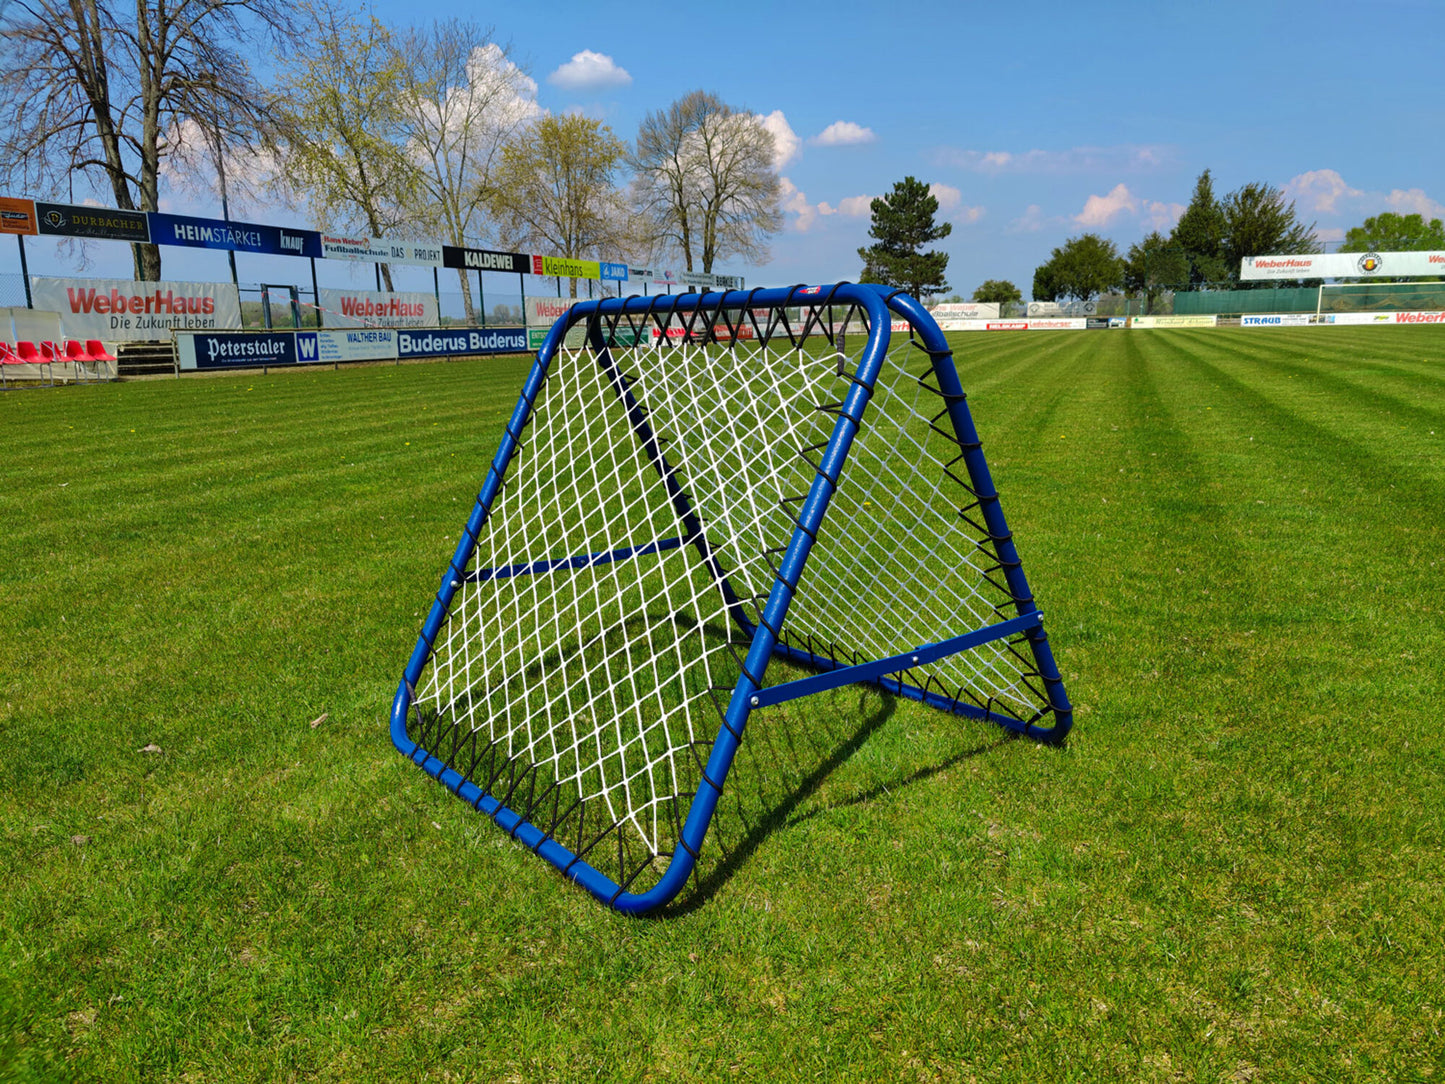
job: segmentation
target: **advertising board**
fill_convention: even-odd
[[[280,332],[176,332],[175,338],[179,368],[183,371],[270,367],[297,364],[296,332]]]
[[[149,212],[150,241],[157,244],[282,255],[319,258],[323,256],[319,232],[275,226]]]
[[[395,360],[397,356],[397,333],[394,329],[366,328],[368,329],[303,331],[296,333],[298,362],[302,364]]]
[[[524,353],[528,351],[528,336],[525,328],[506,328],[502,329],[436,329],[417,332],[402,330],[397,332],[397,356],[402,359],[425,357],[466,356],[505,353]]]
[[[60,312],[65,337],[77,339],[95,338],[107,341],[168,339],[172,331],[239,328],[242,322],[237,288],[228,283],[153,282],[107,279],[65,279],[33,276],[32,297],[36,308]]]
[[[549,327],[568,312],[580,299],[544,297],[527,297],[525,309],[525,322],[528,327]]]
[[[598,280],[601,276],[600,263],[596,261],[537,255],[532,255],[532,273],[536,275]]]
[[[320,240],[322,255],[328,259],[420,266],[443,266],[443,246],[437,242],[423,241],[392,241],[380,238],[343,236],[322,234]]]
[[[1000,307],[998,303],[976,302],[950,302],[933,305],[928,311],[937,319],[998,319],[1000,315]]]
[[[135,243],[144,243],[150,240],[148,218],[144,212],[67,204],[36,202],[37,232],[47,235],[114,240]]]
[[[321,307],[324,311],[324,321],[328,326],[345,327],[436,327],[440,322],[435,295],[423,292],[377,292],[323,288],[319,290]]]
[[[1287,314],[1253,314],[1241,316],[1240,323],[1242,327],[1292,327],[1309,326],[1313,321],[1313,314],[1301,313],[1291,313]]]
[[[1247,257],[1242,260],[1240,278],[1244,280],[1401,277],[1437,276],[1445,273],[1445,251],[1338,253],[1291,255],[1286,254]]]
[[[0,234],[35,235],[37,231],[35,203],[30,199],[7,197],[0,197]]]
[[[443,245],[442,250],[442,262],[445,267],[487,271],[495,271],[519,273],[533,273],[533,257],[527,254],[448,245]]]
[[[1186,328],[1213,327],[1217,325],[1217,317],[1213,315],[1192,315],[1135,316],[1130,318],[1129,327],[1137,329]]]
[[[1084,330],[1087,326],[1087,318],[1076,317],[1074,318],[1054,318],[1036,319],[1032,318],[1027,321],[1028,330]]]

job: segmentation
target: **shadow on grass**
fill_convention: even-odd
[[[831,728],[825,711],[753,714],[708,834],[716,859],[701,861],[690,890],[655,914],[664,919],[682,917],[707,904],[774,833],[797,826],[821,814],[864,804],[921,782],[970,759],[991,751],[1016,738],[1011,733],[963,750],[851,797],[799,812],[838,768],[848,761],[895,713],[898,698],[873,688],[854,686],[839,690],[838,697],[857,697],[857,710],[831,713]],[[860,720],[849,728],[847,720]]]

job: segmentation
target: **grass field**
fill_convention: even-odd
[[[456,363],[150,382],[0,395],[0,686],[0,1080],[912,1080],[1405,1081],[1445,1077],[1445,785],[1445,525],[1445,335],[1433,328],[957,336],[962,378],[1078,715],[1067,747],[1049,750],[913,704],[850,688],[810,702],[742,755],[697,885],[660,919],[619,918],[512,843],[392,750],[385,721],[395,684],[521,381],[521,363]]]

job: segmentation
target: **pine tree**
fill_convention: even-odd
[[[876,198],[871,202],[872,219],[869,234],[876,244],[857,250],[865,265],[859,279],[865,283],[880,283],[902,287],[922,302],[948,289],[944,276],[949,257],[946,252],[921,251],[924,245],[948,236],[952,229],[951,223],[934,224],[939,204],[926,185],[910,175],[895,184],[889,196]]]
[[[1171,233],[1170,242],[1178,246],[1189,263],[1189,287],[1197,289],[1210,282],[1220,282],[1228,277],[1227,263],[1221,256],[1227,226],[1224,211],[1213,191],[1211,171],[1207,169],[1198,177],[1191,201]]]

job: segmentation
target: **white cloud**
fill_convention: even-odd
[[[838,213],[851,217],[861,217],[871,214],[871,205],[874,197],[864,196],[847,197],[839,201]]]
[[[805,194],[794,185],[788,177],[780,177],[780,185],[781,205],[784,212],[797,216],[793,224],[797,232],[807,232],[815,222],[819,214],[819,210],[808,202]]]
[[[1138,214],[1139,202],[1130,192],[1126,185],[1120,183],[1104,196],[1090,195],[1083,209],[1073,220],[1081,226],[1097,228],[1107,226],[1123,214]]]
[[[1026,209],[1024,214],[1011,222],[1009,228],[1010,232],[1035,232],[1041,229],[1047,224],[1041,206],[1036,204],[1029,204]]]
[[[1332,169],[1323,169],[1301,173],[1283,185],[1283,193],[1309,212],[1337,213],[1339,201],[1343,198],[1353,199],[1363,196],[1364,192],[1348,185],[1339,172]]]
[[[589,49],[577,53],[566,63],[560,66],[547,77],[548,82],[563,89],[583,91],[616,88],[630,85],[633,80],[629,72],[615,63],[612,57]]]
[[[830,125],[809,141],[819,146],[838,146],[867,144],[876,141],[876,134],[869,128],[861,126],[853,122],[839,120]]]
[[[1171,230],[1179,220],[1186,209],[1184,204],[1153,201],[1145,201],[1143,205],[1144,217],[1153,230],[1163,231]]]
[[[1445,206],[1428,196],[1420,188],[1412,188],[1408,190],[1394,189],[1385,197],[1385,201],[1395,213],[1406,214],[1418,213],[1427,219],[1445,217]]]
[[[792,128],[781,110],[776,110],[766,115],[759,114],[758,118],[764,128],[773,135],[775,148],[774,167],[779,170],[798,157],[801,147],[801,141]]]
[[[976,223],[984,216],[985,208],[981,205],[975,206],[965,206],[952,216],[953,221],[961,224],[968,225]]]
[[[1091,171],[1146,171],[1167,165],[1172,156],[1171,148],[1161,144],[1126,144],[1107,147],[1082,146],[1057,150],[1033,149],[1021,152],[998,150],[985,151],[947,147],[940,148],[933,153],[936,164],[980,173],[1067,173]]]
[[[937,200],[940,210],[949,211],[960,205],[962,198],[961,191],[957,188],[942,183],[934,183],[929,185],[929,193]]]

